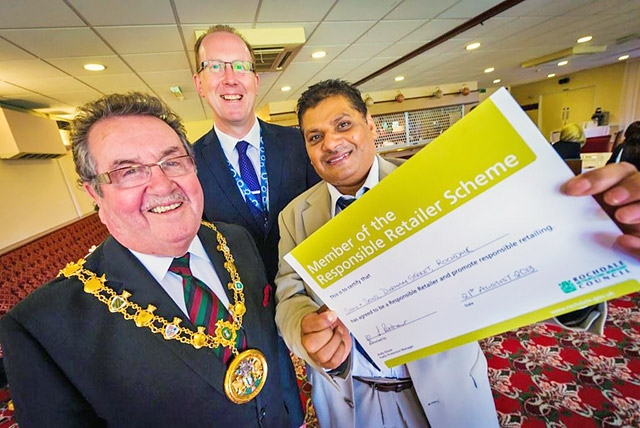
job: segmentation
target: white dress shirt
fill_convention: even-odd
[[[174,273],[168,271],[174,257],[167,257],[144,254],[130,250],[162,287],[188,318],[189,316],[187,311],[182,282],[182,277]],[[228,308],[230,302],[225,292],[222,284],[198,236],[197,235],[187,250],[190,255],[190,268],[194,276],[206,284],[216,295],[222,304]]]

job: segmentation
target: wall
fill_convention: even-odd
[[[187,137],[189,141],[193,144],[201,137],[207,133],[212,129],[213,123],[213,119],[200,121],[190,122],[185,123],[185,128],[187,133]]]
[[[625,73],[626,62],[619,62],[615,64],[565,75],[561,75],[538,82],[512,87],[511,93],[521,106],[539,103],[540,96],[559,93],[565,90],[572,90],[591,86],[595,87],[595,97],[594,102],[596,107],[600,106],[605,111],[610,111],[609,124],[619,124],[623,119],[620,106],[623,81]],[[563,85],[558,84],[558,80],[565,77],[570,77],[570,82]],[[585,117],[583,121],[588,121],[591,117]]]
[[[0,222],[1,226],[0,241],[0,253],[4,252],[15,245],[47,232],[93,211],[93,202],[75,183],[77,176],[74,170],[72,156],[69,151],[64,157],[55,159],[33,160],[0,160],[0,197],[3,201],[0,207]]]

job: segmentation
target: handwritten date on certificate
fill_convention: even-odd
[[[473,305],[473,299],[477,297],[497,289],[514,283],[518,280],[538,272],[538,271],[533,265],[528,265],[528,266],[515,269],[507,273],[503,276],[494,280],[487,284],[480,285],[479,287],[473,287],[466,290],[461,294],[462,302],[467,306]]]

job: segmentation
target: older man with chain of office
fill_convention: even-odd
[[[82,107],[73,122],[72,141],[74,160],[82,184],[97,205],[100,218],[112,234],[88,256],[63,268],[58,278],[29,295],[0,320],[0,337],[17,420],[21,427],[68,427],[79,426],[158,427],[249,426],[278,428],[291,425],[282,392],[296,389],[296,383],[281,385],[278,336],[274,322],[274,303],[262,261],[248,231],[234,224],[201,222],[204,196],[197,176],[191,147],[178,117],[159,99],[140,93],[109,95]]]

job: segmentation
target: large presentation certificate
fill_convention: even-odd
[[[347,326],[377,364],[398,365],[460,345],[640,290],[637,279],[640,263],[614,248],[613,241],[621,232],[591,197],[570,197],[560,194],[560,186],[573,174],[505,89],[500,89],[339,215],[330,221],[284,257],[287,262]]]

